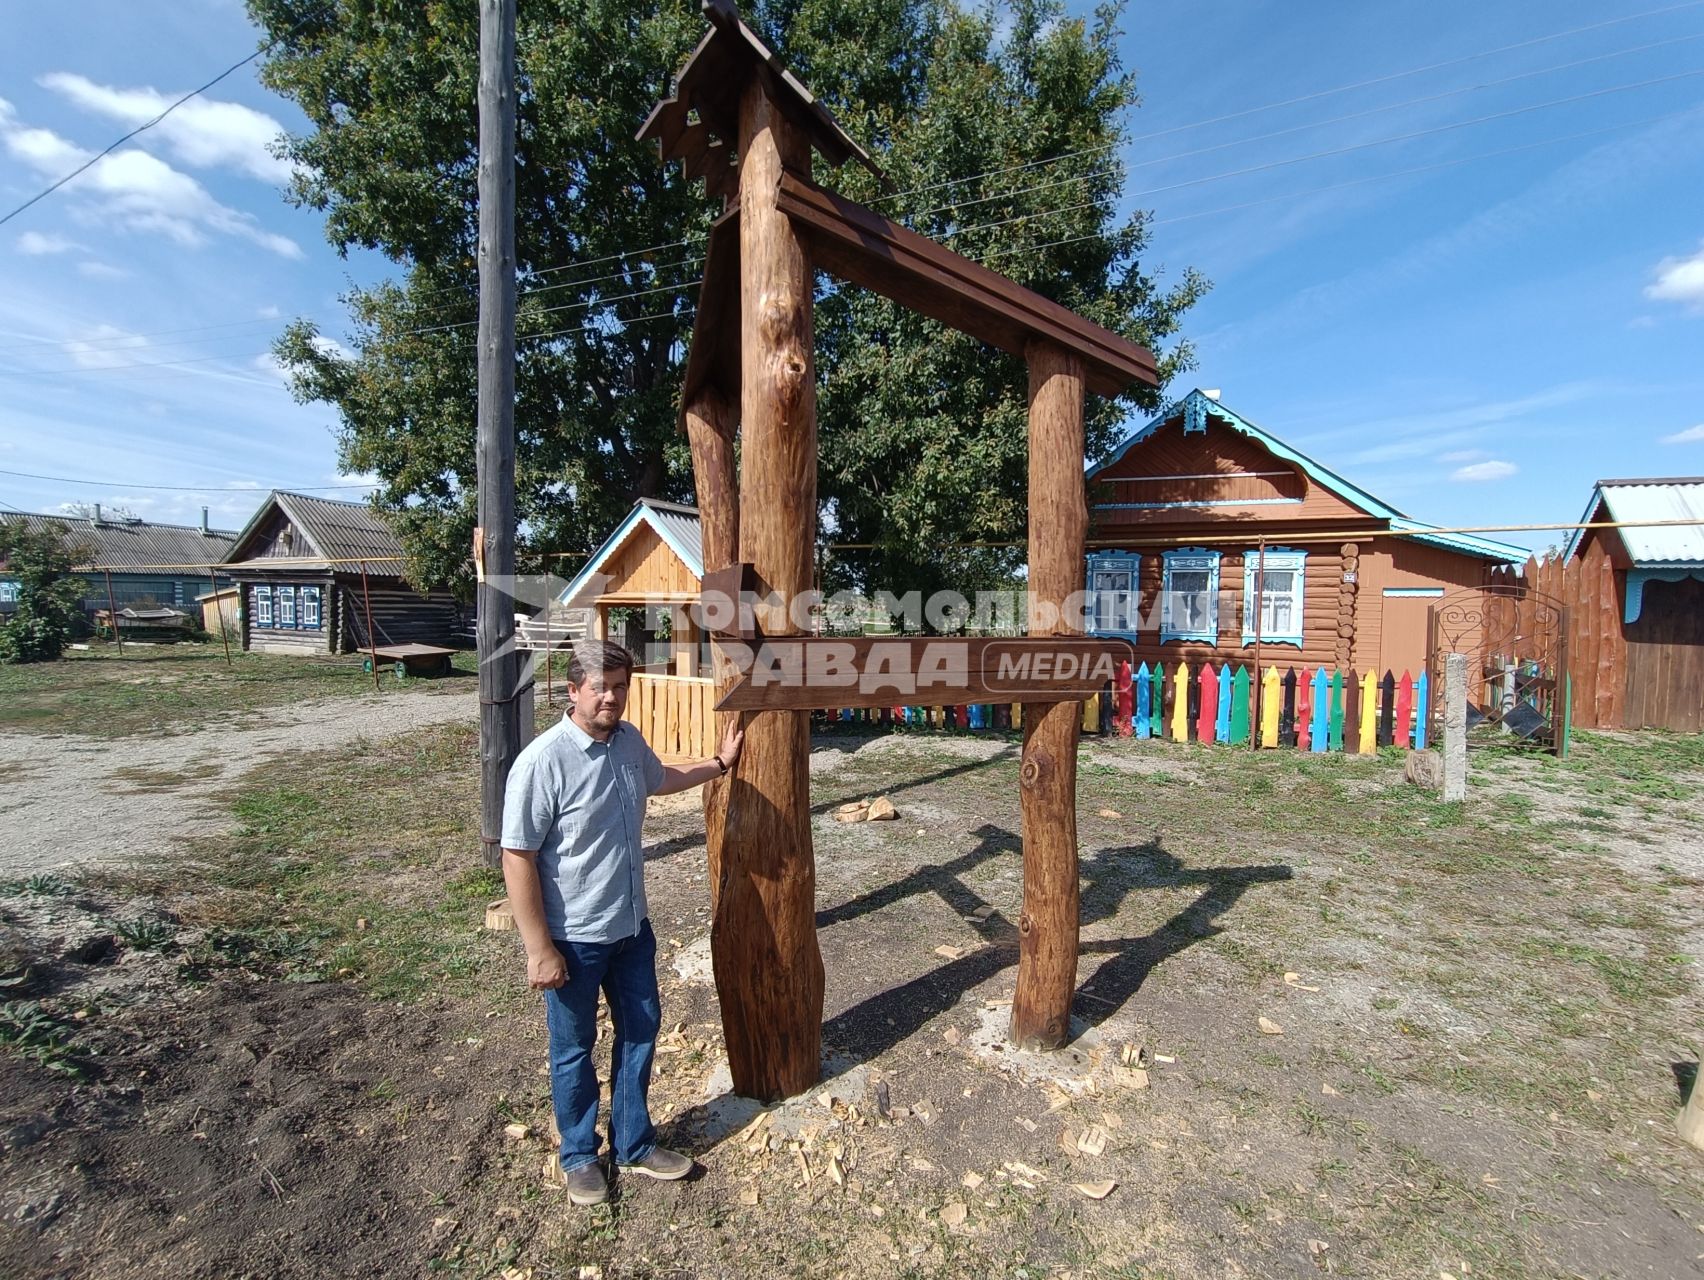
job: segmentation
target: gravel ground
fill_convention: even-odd
[[[439,723],[473,720],[478,707],[474,693],[448,695],[435,690],[357,699],[327,699],[269,711],[264,725],[229,729],[211,728],[183,737],[103,739],[77,736],[0,735],[0,879],[141,858],[169,851],[181,835],[208,832],[207,823],[229,823],[229,806],[215,798],[246,771],[270,756],[337,746],[359,738],[378,739]]]

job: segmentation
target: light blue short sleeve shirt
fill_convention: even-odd
[[[516,759],[507,780],[501,840],[502,847],[536,852],[545,918],[552,937],[561,941],[609,943],[635,936],[647,914],[641,833],[647,798],[663,782],[664,766],[634,726],[623,720],[606,743],[591,737],[566,714],[561,722],[538,736]]]

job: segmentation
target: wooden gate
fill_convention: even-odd
[[[1532,746],[1565,756],[1569,730],[1568,607],[1557,598],[1515,581],[1456,591],[1441,598],[1428,612],[1428,668],[1433,689],[1432,714],[1440,741],[1444,703],[1444,659],[1453,653],[1467,656],[1469,669],[1468,724],[1473,745]]]

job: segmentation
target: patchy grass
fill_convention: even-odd
[[[97,878],[167,904],[184,926],[206,932],[185,961],[185,974],[201,979],[226,968],[303,982],[332,976],[359,983],[383,999],[407,999],[465,984],[478,970],[475,928],[486,902],[503,894],[500,874],[472,863],[480,849],[476,816],[465,806],[466,773],[477,768],[477,737],[471,728],[455,727],[381,744],[358,743],[325,762],[305,761],[264,771],[269,783],[232,792],[232,811],[239,825],[233,833],[191,839],[181,861]]]
[[[329,1045],[321,1035],[268,1062],[268,1089],[328,1078],[341,1090],[317,1125],[312,1158],[296,1179],[358,1169],[363,1194],[392,1205],[416,1269],[460,1273],[755,1274],[886,1277],[1215,1277],[1229,1274],[1504,1277],[1682,1273],[1695,1265],[1704,1175],[1672,1135],[1674,1063],[1697,1057],[1697,849],[1678,836],[1637,865],[1614,852],[1657,811],[1686,812],[1699,792],[1700,754],[1689,743],[1583,736],[1570,762],[1476,755],[1470,800],[1449,806],[1403,783],[1397,758],[1241,752],[1172,743],[1085,743],[1079,777],[1083,949],[1075,1014],[1090,1059],[1139,1043],[1158,1055],[1146,1086],[1067,1091],[1045,1077],[1026,1084],[998,1052],[971,1046],[1012,993],[1022,881],[1016,740],[828,737],[843,753],[812,776],[819,936],[829,983],[825,1047],[880,1080],[897,1116],[881,1118],[871,1094],[792,1103],[793,1128],[736,1139],[701,1110],[725,1061],[713,988],[675,968],[708,931],[700,820],[692,803],[656,803],[647,824],[648,879],[668,1030],[652,1097],[667,1140],[695,1151],[706,1173],[674,1188],[623,1185],[611,1206],[573,1212],[537,1178],[545,1142],[495,1137],[512,1121],[548,1130],[536,997],[523,989],[514,937],[479,930],[481,908],[502,886],[478,861],[476,741],[455,727],[268,765],[230,793],[235,834],[195,841],[180,862],[128,873],[121,884],[170,912],[180,973],[231,1009],[270,990],[297,990],[327,1008],[347,986],[409,1006]],[[899,822],[839,825],[832,807],[874,793],[893,797]],[[392,1180],[366,1148],[382,1140],[411,1151],[426,1137],[433,1161]],[[262,1211],[273,1194],[258,1184],[221,1206],[232,1222]],[[486,1110],[451,1127],[436,1087]],[[263,1019],[228,1051],[284,1036],[284,1024]],[[1094,1125],[1107,1141],[1096,1155],[1065,1139]],[[1073,1189],[1103,1179],[1119,1185],[1103,1203]],[[246,1159],[246,1119],[222,1138]],[[219,1047],[218,1032],[178,1033]],[[1609,1219],[1621,1232],[1578,1230]]]
[[[362,672],[359,656],[313,658],[234,652],[228,665],[220,645],[181,643],[151,647],[128,645],[122,654],[111,644],[98,644],[53,663],[0,666],[0,732],[72,733],[103,737],[190,732],[212,723],[310,699],[353,695],[372,690],[372,677]],[[463,677],[474,670],[472,654],[456,655],[457,676],[442,681],[381,679],[380,691],[400,688],[460,690],[466,687]]]

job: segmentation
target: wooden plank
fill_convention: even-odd
[[[1251,722],[1250,699],[1250,676],[1246,666],[1239,666],[1233,676],[1232,688],[1230,732],[1229,742],[1236,746],[1249,741]]]
[[[1279,723],[1282,703],[1281,683],[1276,668],[1268,666],[1262,678],[1259,743],[1264,748],[1275,748],[1278,744]]]
[[[1080,637],[841,637],[797,636],[769,638],[756,645],[726,645],[733,661],[744,673],[717,702],[718,711],[804,710],[887,706],[903,701],[927,703],[978,701],[1033,702],[1079,701],[1093,696],[1129,654],[1128,643],[1115,639]]]
[[[1153,354],[1007,278],[849,200],[789,173],[782,178],[776,204],[802,230],[818,266],[1014,355],[1024,356],[1032,343],[1043,342],[1073,353],[1083,361],[1088,389],[1109,397],[1135,384],[1156,388],[1158,381]]]
[[[704,270],[682,384],[682,429],[691,429],[685,412],[709,389],[726,405],[739,405],[741,392],[740,261],[739,209],[727,209],[712,225],[706,244]],[[738,415],[730,410],[707,421],[731,443]]]

